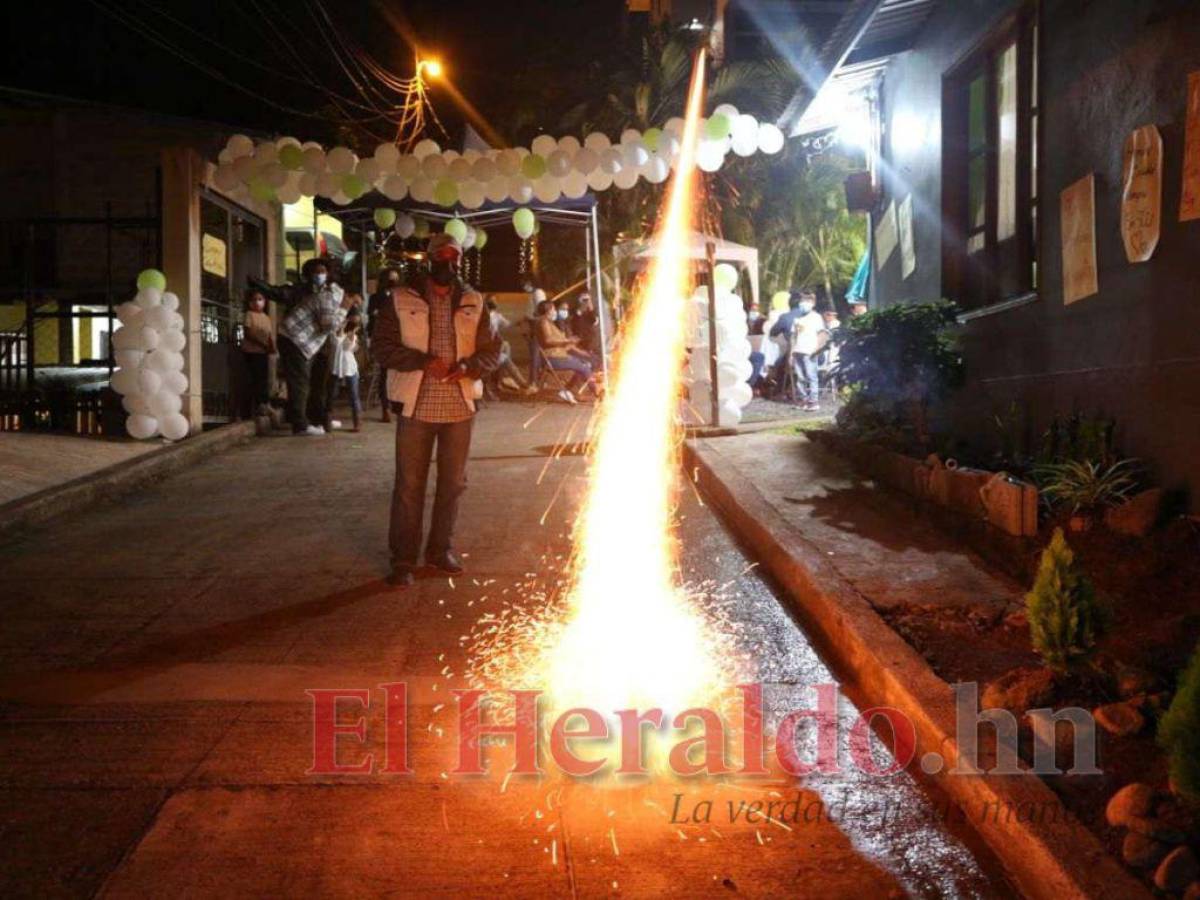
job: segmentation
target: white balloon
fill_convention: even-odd
[[[138,380],[139,370],[130,368],[122,368],[114,371],[110,380],[110,385],[113,390],[122,395],[126,395],[138,393]]]
[[[436,142],[430,139],[423,139],[414,146],[413,150],[413,154],[417,159],[422,160],[428,156],[440,153],[440,147]]]
[[[374,158],[380,166],[383,171],[393,171],[400,157],[400,152],[398,147],[392,143],[381,143],[376,148],[374,154]]]
[[[395,232],[403,239],[407,239],[414,233],[416,225],[415,220],[408,213],[400,213],[397,217],[394,227]]]
[[[446,149],[441,152],[441,156],[447,165],[456,159],[460,158],[461,154],[457,151],[453,149]]]
[[[133,393],[122,396],[122,406],[128,414],[139,414],[146,415],[150,412],[148,400],[145,396],[139,393]]]
[[[558,140],[558,148],[573,157],[581,148],[581,142],[574,135],[566,135]]]
[[[719,362],[718,369],[718,385],[723,395],[728,396],[727,391],[741,381],[738,370],[735,364],[731,361],[726,360]]]
[[[330,197],[339,192],[341,179],[339,175],[329,172],[323,172],[318,176],[317,183],[317,191],[321,196]]]
[[[424,176],[431,179],[436,180],[444,176],[447,172],[448,167],[444,158],[437,154],[431,154],[424,157],[421,164],[421,171]]]
[[[186,345],[186,336],[181,330],[171,329],[165,332],[161,335],[160,344],[160,348],[173,352],[179,352],[183,350]]]
[[[407,181],[411,182],[419,176],[421,171],[421,162],[416,156],[410,155],[406,155],[401,157],[396,166],[396,172]]]
[[[496,177],[498,170],[495,161],[487,157],[481,156],[471,164],[471,177],[475,180],[485,185],[492,181]]]
[[[416,201],[420,203],[427,203],[432,202],[435,183],[432,179],[424,176],[420,176],[409,185],[409,195]]]
[[[562,194],[571,199],[578,199],[586,194],[588,187],[587,177],[583,174],[577,171],[571,171],[566,176],[561,179]]]
[[[536,154],[547,156],[557,149],[558,143],[554,137],[546,134],[540,134],[531,142],[531,151]]]
[[[472,148],[468,148],[463,152],[462,157],[472,164],[483,156],[479,150]]]
[[[485,195],[487,200],[494,203],[500,203],[507,199],[509,194],[509,179],[502,175],[498,175],[489,181],[486,187]]]
[[[631,141],[623,144],[621,149],[622,157],[622,162],[625,167],[639,168],[645,164],[649,158],[649,153],[640,141]]]
[[[242,156],[235,159],[232,164],[234,171],[243,182],[247,182],[256,175],[259,169],[258,164],[253,156]]]
[[[115,307],[115,312],[118,319],[122,325],[130,325],[140,320],[143,315],[143,309],[136,303],[132,301],[128,301]]]
[[[325,171],[326,167],[326,155],[323,149],[319,147],[308,147],[302,151],[302,167],[305,172],[311,174],[318,175]]]
[[[134,299],[138,306],[145,310],[161,305],[162,299],[162,293],[159,289],[151,287],[140,288]]]
[[[547,158],[547,169],[549,174],[557,178],[561,178],[571,171],[572,167],[572,157],[566,152],[556,148]]]
[[[587,181],[590,188],[594,191],[603,191],[608,189],[613,185],[614,177],[602,169],[597,168],[587,176]]]
[[[719,115],[723,115],[732,120],[740,114],[738,110],[733,104],[725,103],[716,107],[712,114],[714,116]]]
[[[317,193],[318,175],[304,171],[297,183],[302,196],[309,197],[314,197]]]
[[[530,202],[534,196],[534,184],[529,179],[522,176],[514,176],[508,180],[508,194],[514,202],[522,204]]]
[[[223,163],[215,168],[213,179],[213,183],[216,188],[223,191],[230,191],[237,187],[241,180],[231,163]]]
[[[744,377],[740,377],[725,396],[731,401],[739,407],[743,407],[747,405],[753,397],[753,392],[749,384],[747,384]]]
[[[117,366],[124,369],[137,369],[140,365],[144,357],[144,351],[133,349],[124,349],[120,350],[114,349],[114,360]]]
[[[135,414],[128,417],[126,421],[126,431],[132,437],[139,440],[151,438],[158,432],[158,422],[154,417],[143,414]]]
[[[288,177],[288,171],[282,165],[277,162],[272,162],[263,166],[260,171],[259,177],[274,189],[282,188],[287,183]]]
[[[142,367],[137,374],[137,388],[138,392],[152,398],[162,388],[162,379],[159,373],[148,367]]]
[[[338,146],[331,149],[326,156],[326,161],[329,171],[335,174],[344,175],[353,171],[358,161],[356,156],[348,147]]]
[[[722,427],[730,427],[735,426],[741,422],[741,411],[740,406],[734,399],[722,399],[720,403],[718,424]]]
[[[653,184],[658,184],[664,182],[669,175],[670,171],[670,166],[667,160],[660,155],[656,153],[651,155],[647,161],[642,167],[642,174],[646,181]]]
[[[784,147],[784,136],[778,127],[771,123],[761,123],[758,130],[758,142],[759,148],[764,154],[772,155],[779,152]]]
[[[496,159],[497,168],[500,174],[510,178],[519,172],[521,164],[521,156],[515,149],[509,148],[500,152]]]
[[[740,137],[751,138],[757,143],[758,129],[758,121],[753,115],[745,114],[741,114],[732,120],[731,127],[731,133],[735,139]]]
[[[460,183],[472,179],[473,167],[471,161],[461,157],[453,160],[449,165],[448,171],[451,178]]]
[[[715,142],[701,142],[696,155],[696,164],[702,171],[711,173],[720,169],[724,161],[724,154],[720,145]]]
[[[176,441],[184,439],[188,436],[190,429],[188,421],[182,414],[176,412],[164,418],[161,422],[161,428],[163,436],[169,440]]]
[[[741,157],[748,157],[754,155],[758,150],[758,143],[757,132],[749,135],[734,134],[731,144],[731,148],[735,154]]]
[[[465,209],[479,209],[484,203],[486,198],[484,185],[472,180],[461,183],[459,187],[459,202]]]
[[[552,203],[558,200],[561,194],[561,184],[560,179],[548,174],[539,178],[534,184],[534,193],[538,200],[545,203]]]
[[[254,143],[248,136],[241,134],[235,134],[230,137],[225,148],[230,152],[231,157],[235,158],[247,156],[254,151]]]
[[[631,167],[626,167],[621,169],[613,176],[613,185],[624,190],[632,188],[637,182],[640,176],[640,169]]]
[[[672,133],[677,137],[682,135],[684,130],[685,124],[684,119],[680,117],[672,117],[667,121],[663,127],[662,131]]]
[[[628,128],[622,131],[620,138],[620,144],[624,145],[636,142],[640,142],[642,136],[639,130],[632,128]]]
[[[169,311],[174,312],[178,310],[180,303],[178,295],[170,291],[162,292],[161,299],[161,305]]]
[[[389,200],[398,201],[403,199],[408,194],[408,184],[404,178],[396,173],[388,176],[383,180],[381,187],[381,191]]]
[[[143,326],[136,328],[136,344],[130,349],[141,349],[149,351],[153,350],[158,346],[160,339],[160,335],[157,329],[143,325]]]
[[[170,322],[168,327],[171,329],[183,329],[185,323],[182,315],[177,312],[172,312]]]
[[[595,170],[599,164],[600,158],[598,153],[590,148],[584,147],[575,153],[573,163],[575,170],[586,176],[591,174]]]
[[[161,420],[172,414],[180,412],[182,404],[179,394],[164,390],[160,390],[156,393],[148,394],[148,403],[151,414]]]
[[[610,147],[612,143],[607,136],[600,132],[591,132],[585,139],[584,146],[598,153]]]
[[[659,148],[659,154],[668,159],[672,166],[673,166],[681,150],[681,142],[678,136],[669,132],[664,132],[660,139]]]
[[[362,159],[356,164],[355,172],[369,185],[373,184],[381,175],[381,167],[377,160],[373,158]]]
[[[344,207],[350,203],[352,198],[340,190],[335,192],[330,199],[336,204]]]
[[[622,158],[620,150],[611,147],[601,152],[599,166],[601,170],[613,176],[622,170]]]
[[[162,374],[164,390],[169,390],[176,394],[184,394],[188,388],[188,378],[180,371],[169,371]]]
[[[165,330],[170,320],[171,311],[160,305],[146,310],[142,320],[142,324],[160,331]]]
[[[159,373],[182,370],[184,361],[181,353],[160,349],[149,353],[143,363],[141,371],[151,370]]]

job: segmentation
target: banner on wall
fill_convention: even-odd
[[[913,200],[911,192],[900,205],[897,213],[901,262],[902,279],[907,279],[915,270],[916,263],[913,227]]]
[[[875,228],[875,248],[877,262],[875,267],[881,271],[896,248],[898,241],[896,207],[893,199],[888,205]]]
[[[1180,211],[1180,221],[1188,221],[1200,219],[1200,71],[1189,73],[1188,82],[1188,94],[1185,144]]]
[[[1147,125],[1134,130],[1126,139],[1123,150],[1121,231],[1127,257],[1130,262],[1144,262],[1151,258],[1159,240],[1161,220],[1162,169],[1163,146],[1161,136],[1156,126]]]
[[[1094,173],[1090,173],[1062,191],[1060,197],[1064,304],[1070,304],[1097,293],[1098,287],[1095,235],[1095,204]]]

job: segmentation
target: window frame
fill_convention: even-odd
[[[1000,20],[942,76],[942,259],[943,293],[974,316],[991,307],[1006,309],[1017,306],[1013,301],[1034,296],[1037,288],[1037,242],[1034,221],[1040,218],[1040,167],[1034,157],[1041,145],[1042,107],[1036,94],[1040,77],[1037,71],[1038,5],[1030,0]],[[1008,46],[1016,44],[1016,161],[1015,184],[1016,215],[1014,235],[1002,243],[997,240],[999,201],[999,141],[997,63]],[[972,157],[970,145],[970,84],[981,75],[985,76],[985,212],[983,228],[970,228],[969,164]],[[974,254],[966,250],[970,236],[983,234],[985,246]],[[1015,262],[1000,270],[1002,252],[1015,255]],[[1015,273],[1010,289],[1002,290],[1003,277]]]

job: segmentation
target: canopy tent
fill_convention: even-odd
[[[688,259],[700,261],[707,261],[707,244],[714,243],[716,263],[726,262],[746,271],[750,285],[751,301],[759,302],[759,289],[758,268],[759,252],[757,248],[742,245],[720,238],[693,231],[690,235],[687,249]],[[629,259],[639,268],[647,264],[649,260],[659,255],[660,247],[656,241],[631,243],[617,246],[615,252],[617,256]]]

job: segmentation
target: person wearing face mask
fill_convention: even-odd
[[[463,572],[462,561],[452,546],[459,499],[466,487],[466,469],[475,410],[476,384],[497,365],[500,340],[493,330],[481,296],[460,280],[455,269],[463,248],[452,236],[443,233],[432,236],[428,248],[430,274],[392,292],[392,304],[381,307],[376,323],[374,342],[376,358],[388,371],[387,394],[393,412],[397,415],[395,485],[392,498],[389,543],[392,565],[389,582],[397,586],[412,585],[422,547],[422,527],[429,467],[436,451],[437,477],[431,527],[424,545],[425,563],[452,576]]]
[[[818,357],[828,339],[828,333],[823,316],[815,310],[816,296],[810,291],[803,291],[800,296],[800,302],[795,310],[796,315],[792,324],[791,353],[795,381],[800,386],[806,412],[819,410],[819,368]]]
[[[556,326],[568,337],[576,337],[574,329],[574,323],[568,302],[565,300],[561,300],[556,304],[555,311]]]
[[[381,309],[392,302],[392,292],[402,284],[401,272],[395,267],[388,266],[381,269],[377,278],[377,289],[368,299],[366,332],[368,347],[372,347],[372,359],[375,363],[376,369],[374,389],[377,391],[381,408],[381,421],[389,424],[391,420],[386,391],[386,368],[374,359],[373,342],[376,322]],[[370,402],[369,394],[366,401]]]
[[[328,411],[326,407],[326,383],[328,371],[328,338],[342,326],[350,307],[358,301],[358,297],[329,282],[329,268],[325,260],[316,259],[307,261],[302,270],[301,297],[289,311],[281,324],[277,341],[288,389],[288,408],[293,434],[311,436],[325,434],[328,422]]]
[[[241,349],[248,377],[249,387],[250,415],[258,415],[269,402],[269,357],[276,352],[274,329],[273,324],[266,310],[267,302],[263,290],[251,289],[246,292],[246,298]]]

